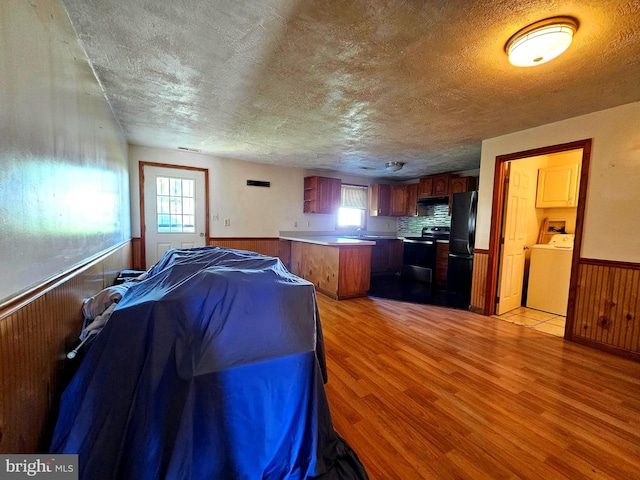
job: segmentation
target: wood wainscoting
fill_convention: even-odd
[[[290,267],[291,249],[291,242],[287,240],[280,240],[279,238],[267,237],[256,238],[246,237],[220,237],[209,239],[209,245],[251,251],[265,255],[279,258],[284,265],[288,268]]]
[[[486,291],[486,285],[488,270],[488,262],[489,254],[488,250],[475,249],[474,253],[472,281],[471,302],[470,310],[481,314],[485,311]]]
[[[583,344],[629,358],[640,361],[640,263],[620,262],[583,258],[579,260],[578,277],[576,281],[574,306],[569,305],[565,338]],[[475,249],[474,256],[473,278],[471,298],[471,310],[477,313],[484,313],[487,302],[493,300],[486,298],[486,284],[488,273],[488,251]],[[489,305],[489,310],[493,311],[493,305]]]
[[[640,264],[589,259],[580,259],[574,313],[567,318],[568,339],[640,361]]]
[[[131,242],[127,241],[108,250],[24,293],[0,305],[0,453],[32,453],[48,451],[49,444],[57,414],[61,393],[77,367],[78,361],[66,360],[66,353],[76,347],[83,320],[81,308],[83,299],[91,296],[107,286],[112,285],[119,272],[132,267],[132,253]]]
[[[269,256],[278,257],[287,268],[290,268],[291,248],[291,242],[286,240],[281,240],[276,237],[218,237],[216,238],[209,238],[207,245],[251,251]],[[132,238],[133,264],[133,268],[139,270],[146,270],[151,266],[145,266],[142,256],[141,238]]]

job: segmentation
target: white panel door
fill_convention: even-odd
[[[143,170],[144,176],[144,204],[146,267],[150,268],[159,260],[166,251],[172,248],[189,248],[206,246],[206,214],[205,175],[203,171],[152,166],[145,165]]]
[[[506,188],[503,233],[504,242],[501,251],[501,256],[498,293],[499,301],[496,306],[496,314],[500,315],[521,306],[525,261],[525,256],[527,225],[527,213],[535,198],[535,186],[529,173],[522,167],[518,167],[518,161],[509,162],[509,181]]]

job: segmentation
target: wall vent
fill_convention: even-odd
[[[270,187],[270,182],[266,181],[251,180],[247,180],[247,186],[269,187]]]

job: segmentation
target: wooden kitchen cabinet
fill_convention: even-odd
[[[564,208],[577,206],[580,168],[580,163],[538,169],[538,178],[536,202],[536,208]]]
[[[328,246],[296,241],[291,241],[291,273],[307,280],[312,283],[319,292],[338,300],[347,298],[364,297],[370,286],[371,260],[371,246]]]
[[[407,207],[407,185],[391,185],[391,198],[390,215],[393,216],[401,217],[406,215]]]
[[[439,175],[433,176],[432,196],[449,196],[449,188],[450,180],[452,176],[448,174]]]
[[[449,186],[450,180],[455,177],[450,174],[443,174],[420,178],[418,186],[418,197],[421,198],[449,196]]]
[[[449,192],[450,196],[456,193],[466,192],[468,191],[475,190],[476,186],[476,177],[452,177],[450,180]]]
[[[436,260],[435,283],[438,285],[442,286],[446,285],[447,279],[448,256],[449,250],[449,244],[444,242],[437,242],[436,249]]]
[[[419,179],[418,188],[418,198],[426,198],[432,196],[433,184],[433,177],[423,177]]]
[[[389,216],[391,211],[391,186],[384,184],[373,184],[369,186],[369,216]]]
[[[340,206],[341,198],[341,180],[333,178],[316,176],[304,177],[304,213],[337,213]]]
[[[418,192],[419,184],[409,184],[411,185],[406,185],[407,189],[407,198],[405,216],[417,216],[417,210]]]
[[[449,213],[451,214],[452,205],[453,201],[453,195],[456,193],[460,193],[475,190],[476,186],[476,177],[457,177],[453,176],[450,180],[449,195]]]

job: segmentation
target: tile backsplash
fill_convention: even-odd
[[[427,214],[426,216],[403,217],[398,218],[397,227],[397,232],[398,236],[420,236],[424,226],[450,226],[451,218],[449,215],[449,209],[448,205],[433,205],[428,207]]]

